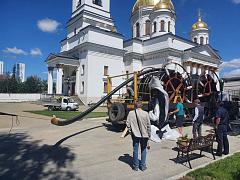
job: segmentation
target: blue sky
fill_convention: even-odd
[[[26,76],[36,75],[47,80],[47,67],[44,61],[50,52],[58,53],[60,49],[59,41],[66,37],[66,31],[65,26],[71,15],[71,10],[72,0],[1,0],[0,7],[0,20],[1,24],[0,33],[0,61],[4,61],[4,71],[11,71],[13,64],[20,62],[26,64]],[[220,56],[223,58],[224,62],[221,68],[221,76],[240,76],[240,19],[240,0],[172,0],[174,4],[177,15],[176,34],[185,38],[189,38],[189,34],[192,25],[197,19],[197,12],[200,8],[203,12],[203,18],[210,28],[210,45],[219,51]],[[127,39],[131,37],[131,31],[129,19],[131,14],[131,10],[136,0],[111,0],[111,14],[119,33],[120,31]]]

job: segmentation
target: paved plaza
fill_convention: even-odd
[[[149,152],[147,161],[148,169],[143,172],[139,171],[135,172],[130,167],[132,155],[131,139],[129,135],[125,138],[120,138],[121,132],[116,131],[106,120],[106,118],[92,119],[88,119],[63,127],[59,127],[55,126],[50,123],[50,118],[43,116],[22,112],[26,110],[40,110],[44,108],[39,105],[27,103],[0,103],[0,111],[17,114],[26,117],[19,117],[20,125],[17,127],[14,120],[14,126],[10,134],[8,134],[12,123],[11,117],[7,116],[0,116],[0,176],[4,179],[81,179],[86,180],[113,179],[134,179],[138,180],[157,179],[167,179],[189,170],[187,163],[177,163],[180,159],[176,159],[177,153],[173,148],[177,145],[175,141],[164,141],[160,143],[156,143],[150,142],[151,148]],[[209,162],[213,161],[211,154],[203,152],[203,157],[192,160],[191,163],[193,168]],[[240,148],[239,140],[240,136],[229,136],[231,147],[231,153],[238,151]],[[185,133],[191,134],[191,127],[184,128]],[[204,125],[204,133],[208,129],[212,128]]]

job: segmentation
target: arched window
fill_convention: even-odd
[[[197,38],[195,36],[194,41],[196,44],[197,42]]]
[[[160,28],[161,26],[160,31],[163,32],[165,31],[165,21],[163,20],[161,20],[160,24],[161,24]]]
[[[102,0],[93,0],[93,4],[95,4],[101,6],[102,6]]]
[[[150,20],[147,20],[145,26],[145,35],[150,35],[151,29],[151,24]]]
[[[155,33],[157,30],[157,22],[155,21],[153,25],[153,32]]]
[[[203,45],[204,43],[204,38],[202,37],[200,37],[200,44]]]
[[[208,38],[206,38],[206,44],[208,44]]]
[[[138,22],[136,25],[136,37],[140,37],[140,26]]]
[[[169,20],[168,25],[168,32],[170,32],[171,28],[170,29],[171,23]]]

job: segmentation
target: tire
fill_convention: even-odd
[[[114,122],[121,121],[123,120],[126,114],[125,111],[126,113],[124,105],[119,103],[113,103],[111,107],[109,108],[108,113],[110,122]]]
[[[71,109],[72,108],[68,107],[67,106],[66,111],[71,111]]]
[[[54,107],[52,106],[48,106],[48,111],[53,111],[54,109]]]

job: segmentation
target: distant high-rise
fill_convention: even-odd
[[[3,71],[4,63],[3,61],[0,61],[0,75],[3,75]]]
[[[16,69],[16,77],[19,78],[21,82],[24,82],[25,80],[25,64],[21,63],[18,63]]]

